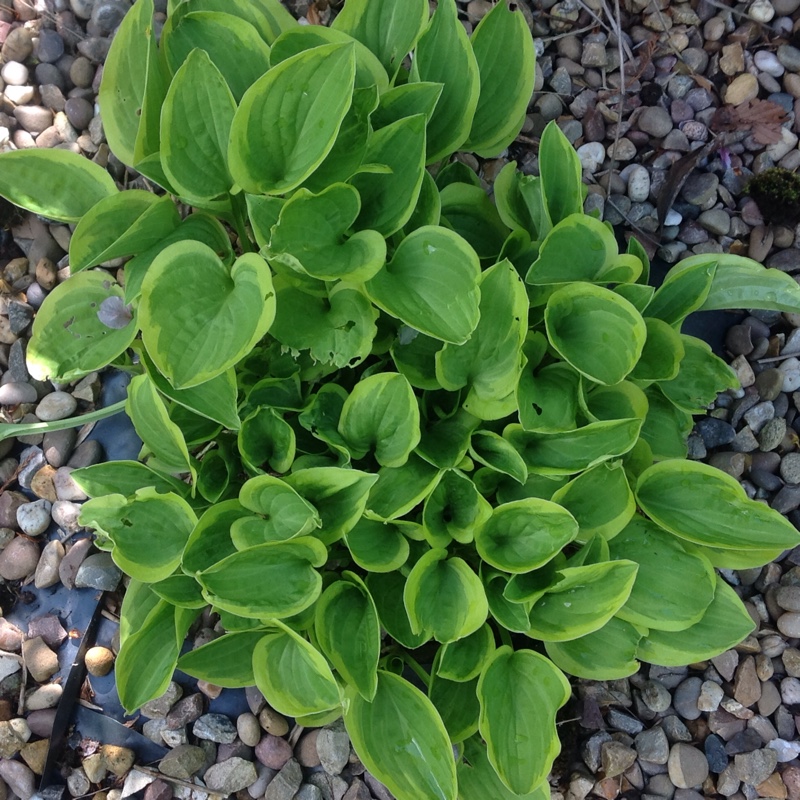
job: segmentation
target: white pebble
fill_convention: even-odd
[[[673,209],[670,209],[667,213],[666,217],[664,222],[665,226],[676,226],[681,224],[683,218],[681,214]]]
[[[778,762],[783,763],[790,761],[796,758],[800,755],[800,742],[786,740],[778,738],[770,741],[766,746],[776,751]]]
[[[759,50],[754,56],[754,61],[755,65],[759,70],[777,78],[784,74],[785,69],[773,52],[766,50]]]
[[[768,0],[755,0],[750,7],[748,11],[748,16],[753,20],[760,23],[767,23],[771,21],[776,13],[770,1]]]
[[[766,151],[772,160],[776,162],[779,161],[796,147],[798,142],[798,136],[787,128],[780,127],[781,140],[767,146]]]
[[[793,392],[800,388],[800,361],[796,358],[789,358],[779,366],[779,370],[784,373],[784,379],[782,391],[787,392]]]
[[[627,191],[629,198],[634,202],[645,202],[649,197],[651,181],[648,171],[644,166],[636,165],[629,175]]]
[[[9,61],[4,65],[0,71],[0,77],[7,85],[19,86],[25,84],[28,79],[29,73],[28,69],[25,65],[15,61]]]
[[[605,149],[602,143],[598,142],[588,142],[577,148],[577,154],[581,162],[582,167],[592,172],[596,171],[605,158]]]
[[[51,503],[43,498],[34,502],[21,505],[17,510],[16,516],[18,524],[23,532],[30,536],[37,536],[45,532],[49,526],[51,518]]]
[[[25,105],[31,102],[34,96],[34,87],[27,85],[9,85],[5,87],[4,94],[7,100],[14,105]]]

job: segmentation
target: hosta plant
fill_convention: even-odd
[[[518,132],[533,87],[533,46],[522,16],[499,1],[468,39],[452,0],[441,0],[429,19],[428,0],[348,0],[330,28],[298,25],[276,0],[194,0],[175,2],[158,41],[153,32],[153,0],[137,0],[113,41],[99,99],[109,144],[120,160],[148,178],[155,191],[120,190],[101,168],[66,151],[19,151],[0,155],[0,193],[25,209],[76,225],[70,244],[71,277],[51,293],[37,315],[27,358],[35,378],[68,381],[112,363],[132,373],[126,409],[144,444],[139,461],[95,465],[72,474],[90,497],[80,517],[131,580],[123,601],[116,676],[120,698],[129,711],[162,693],[176,668],[223,687],[258,686],[275,709],[313,727],[342,717],[360,759],[401,800],[548,797],[546,778],[559,748],[555,715],[571,695],[567,675],[608,680],[633,674],[641,661],[677,666],[708,659],[739,642],[754,626],[740,599],[713,569],[763,565],[800,541],[795,528],[716,469],[686,460],[686,434],[717,392],[737,387],[734,374],[703,342],[680,333],[683,320],[694,310],[739,307],[800,311],[800,289],[788,275],[731,255],[695,255],[674,267],[658,291],[648,285],[649,259],[634,239],[622,253],[610,228],[583,212],[581,169],[573,149],[554,123],[541,136],[538,177],[522,176],[510,162],[494,181],[492,202],[475,172],[450,156],[460,148],[488,158],[501,154]],[[181,656],[186,633],[207,606],[219,615],[222,636]],[[113,259],[127,259],[122,274],[102,268]]]

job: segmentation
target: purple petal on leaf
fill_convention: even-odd
[[[131,308],[125,305],[122,298],[114,295],[103,300],[97,313],[98,319],[106,326],[113,329],[123,329],[131,322],[132,318]]]

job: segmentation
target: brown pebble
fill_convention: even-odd
[[[57,283],[57,275],[58,271],[56,266],[49,258],[41,258],[37,264],[35,270],[35,275],[37,283],[44,289],[48,291],[54,289]]]
[[[85,658],[85,662],[87,670],[91,675],[99,677],[105,676],[110,672],[114,665],[114,655],[112,651],[105,647],[99,646],[95,646],[87,650]]]
[[[283,736],[288,733],[289,727],[288,720],[269,706],[265,706],[258,715],[261,727],[269,733],[275,736]]]
[[[55,653],[47,646],[42,638],[38,636],[23,642],[22,653],[24,661],[29,673],[35,681],[41,683],[52,677],[59,670],[58,659]]]

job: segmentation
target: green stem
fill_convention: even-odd
[[[240,241],[243,252],[254,252],[255,249],[247,233],[245,224],[246,214],[246,202],[244,193],[240,192],[239,194],[230,196],[235,228]]]
[[[403,652],[399,654],[405,662],[420,679],[424,684],[426,688],[430,688],[431,677],[415,659],[406,652]]]
[[[0,423],[0,442],[12,437],[23,436],[62,430],[81,426],[87,423],[94,422],[124,411],[126,401],[123,400],[110,406],[77,417],[49,422],[19,424],[11,423]]]
[[[498,624],[497,629],[501,640],[503,644],[513,648],[513,645],[510,633],[506,628]]]

